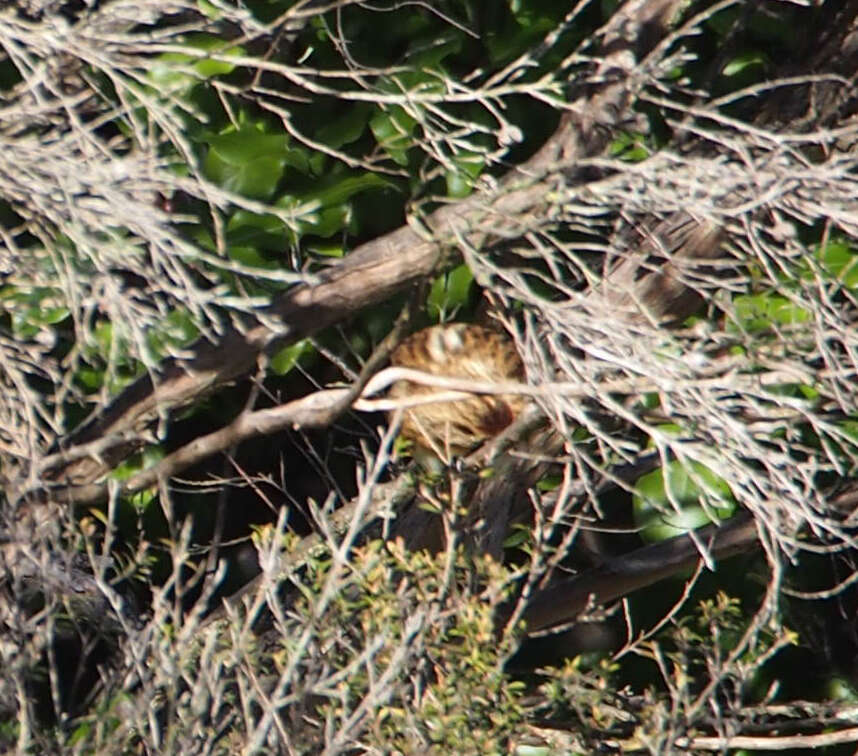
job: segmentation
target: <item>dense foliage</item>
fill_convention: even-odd
[[[856,3],[559,3],[554,0],[376,3],[306,0],[17,0],[0,9],[0,443],[2,571],[0,575],[0,742],[6,750],[96,753],[495,753],[732,751],[853,744],[855,609],[852,533],[858,451],[856,301],[858,278],[853,29]],[[525,364],[534,411],[484,456],[414,463],[378,391],[364,390],[404,331],[450,320],[489,323],[508,332]]]

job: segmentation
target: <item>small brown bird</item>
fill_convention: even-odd
[[[410,368],[441,376],[491,382],[522,381],[524,376],[523,364],[511,340],[506,334],[473,324],[455,323],[426,328],[412,335],[396,348],[391,357],[391,365]],[[526,404],[526,397],[513,395],[483,395],[459,400],[424,404],[404,411],[400,434],[440,458],[465,454],[480,443],[497,434],[513,422]],[[433,393],[444,390],[401,380],[391,387],[390,397],[397,398]]]

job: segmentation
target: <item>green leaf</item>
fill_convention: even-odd
[[[246,264],[266,268],[272,267],[276,263],[263,257],[258,250],[282,252],[291,239],[288,229],[282,220],[273,214],[261,214],[239,209],[231,216],[226,227],[226,234],[230,257]]]
[[[696,461],[686,462],[675,460],[661,468],[641,477],[637,483],[633,500],[634,518],[643,539],[648,542],[657,542],[683,534],[695,528],[731,517],[736,509],[736,503],[728,483],[708,468]]]
[[[149,468],[161,461],[165,455],[165,451],[163,447],[159,445],[152,445],[144,448],[142,452],[133,455],[117,465],[112,470],[109,477],[119,481],[124,481],[141,471]]]
[[[841,432],[858,446],[858,419],[850,419],[852,418],[839,421],[836,425],[843,431]]]
[[[315,135],[316,140],[336,150],[344,145],[349,144],[359,139],[366,129],[373,107],[366,103],[358,103],[343,114],[320,128]]]
[[[304,339],[296,343],[285,347],[280,350],[272,357],[270,365],[273,372],[279,375],[284,375],[294,368],[302,357],[306,355],[315,353],[315,348],[309,340]]]
[[[350,206],[346,204],[322,209],[316,213],[312,223],[299,223],[303,234],[312,234],[327,238],[350,226],[353,217]]]
[[[650,152],[645,143],[643,134],[635,133],[623,133],[611,142],[609,149],[611,155],[627,162],[639,162],[644,160],[650,156]]]
[[[473,274],[466,264],[461,264],[447,273],[435,279],[427,299],[427,308],[431,317],[441,320],[468,303],[474,284]]]
[[[219,20],[224,15],[222,10],[207,0],[197,0],[197,7],[200,13],[213,20]]]
[[[18,287],[8,286],[0,289],[0,307],[10,314],[13,333],[19,338],[28,339],[35,337],[41,330],[65,320],[71,312],[63,303],[62,291],[52,287]]]
[[[242,46],[226,45],[220,37],[202,34],[182,39],[180,43],[190,48],[209,52],[218,58],[201,58],[185,53],[175,52],[165,53],[155,58],[147,73],[149,80],[160,90],[171,93],[191,88],[202,80],[231,73],[237,66],[222,58],[244,56],[245,50]]]
[[[563,476],[559,474],[551,474],[545,476],[538,481],[537,485],[537,489],[544,492],[555,491],[563,484]]]
[[[474,183],[459,171],[454,171],[448,170],[445,175],[448,196],[457,199],[466,197],[471,193]]]
[[[147,330],[146,336],[147,346],[152,353],[155,359],[160,359],[168,352],[171,347],[183,346],[189,343],[200,335],[190,313],[183,309],[177,309],[172,311],[155,326]]]
[[[152,84],[163,94],[174,93],[185,89],[189,89],[198,83],[199,77],[194,75],[190,57],[184,54],[172,53],[164,53],[156,58],[150,65],[147,75]]]
[[[726,77],[733,77],[743,73],[747,75],[750,73],[749,69],[760,68],[759,75],[768,63],[765,57],[760,51],[748,51],[733,57],[731,61],[725,65],[722,71],[722,75]]]
[[[96,391],[102,387],[104,380],[104,371],[88,367],[80,367],[75,374],[75,382],[83,388],[88,394]]]
[[[815,251],[814,256],[825,271],[838,280],[847,288],[852,289],[858,287],[858,256],[850,245],[843,240],[833,240]]]
[[[374,115],[370,121],[370,127],[378,143],[390,156],[398,164],[404,166],[408,164],[407,151],[415,144],[412,135],[417,121],[400,107],[394,106],[385,110],[381,110]]]
[[[533,534],[528,528],[522,527],[514,527],[506,537],[503,542],[503,548],[506,549],[517,548],[522,546],[533,540]]]
[[[100,355],[106,355],[110,353],[114,345],[113,341],[115,336],[114,328],[112,323],[104,321],[98,324],[93,333],[95,337],[97,348]]]
[[[360,174],[336,179],[335,183],[325,188],[304,195],[303,201],[308,202],[316,200],[324,207],[334,206],[345,201],[357,193],[371,189],[390,188],[395,185],[375,173],[365,172]]]
[[[809,321],[811,317],[810,312],[784,296],[770,292],[766,292],[755,295],[739,295],[733,301],[733,311],[729,325],[735,329],[747,332],[757,332],[767,330],[773,327],[793,325]]]
[[[275,204],[279,207],[287,210],[316,205],[316,209],[311,212],[305,212],[296,218],[296,226],[299,235],[311,234],[327,238],[349,226],[352,220],[352,208],[349,199],[356,194],[372,189],[388,188],[394,185],[376,174],[365,172],[358,175],[332,176],[315,181],[317,188],[300,195],[284,195]]]
[[[345,250],[342,245],[336,244],[316,244],[307,246],[308,251],[314,254],[326,257],[335,258],[343,258],[345,255]]]
[[[473,189],[475,181],[485,167],[485,159],[481,154],[473,152],[462,152],[454,157],[453,161],[456,168],[446,172],[447,191],[449,196],[453,198],[462,198],[468,196]]]
[[[847,677],[841,676],[833,676],[828,679],[825,686],[826,690],[826,700],[840,702],[848,704],[854,707],[858,702],[858,689],[856,689],[855,683]]]
[[[306,155],[302,150],[288,148],[289,137],[285,134],[266,134],[253,127],[208,138],[209,150],[204,163],[205,174],[213,181],[228,191],[258,199],[267,199],[272,196],[288,165],[306,173],[309,167]]]
[[[234,244],[230,244],[228,250],[229,257],[239,263],[250,268],[269,269],[274,269],[280,266],[276,260],[265,258],[256,246]]]

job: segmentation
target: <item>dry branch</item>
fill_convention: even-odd
[[[599,33],[602,48],[592,76],[566,105],[555,132],[538,152],[494,184],[485,183],[467,200],[450,203],[352,251],[343,261],[311,275],[265,306],[247,307],[230,323],[208,328],[204,338],[137,381],[43,456],[9,486],[18,528],[5,535],[2,552],[6,575],[17,575],[26,599],[40,595],[63,605],[84,625],[100,628],[99,614],[109,614],[107,586],[73,566],[64,579],[50,560],[38,562],[24,546],[41,538],[41,526],[55,524],[57,507],[108,500],[159,486],[163,507],[170,507],[170,479],[193,464],[253,437],[290,427],[329,427],[346,408],[379,409],[361,395],[384,358],[376,354],[349,388],[315,392],[265,411],[248,408],[229,425],[193,441],[126,481],[105,483],[105,474],[149,441],[154,422],[253,371],[279,348],[316,333],[415,285],[462,257],[497,299],[524,303],[523,323],[506,323],[534,367],[529,393],[541,406],[481,452],[495,475],[478,481],[451,476],[470,512],[464,530],[474,551],[500,556],[510,520],[538,501],[527,492],[554,465],[582,475],[566,487],[557,520],[565,530],[603,492],[617,485],[627,491],[642,472],[677,459],[708,463],[717,449],[729,461],[738,498],[749,510],[723,524],[615,557],[568,580],[548,583],[565,550],[533,564],[546,569],[525,585],[520,603],[497,616],[500,634],[514,635],[506,620],[522,618],[531,634],[553,631],[595,605],[614,601],[686,568],[756,548],[769,548],[773,568],[780,568],[778,548],[801,548],[801,540],[851,545],[849,513],[856,509],[847,469],[835,455],[796,460],[806,449],[776,444],[799,424],[827,431],[855,407],[854,323],[846,321],[827,293],[822,295],[812,334],[783,328],[782,340],[731,372],[718,373],[726,349],[751,343],[723,333],[706,342],[700,368],[679,347],[694,341],[676,326],[703,304],[730,309],[717,295],[745,263],[769,276],[800,247],[789,227],[824,217],[832,230],[858,230],[855,199],[843,188],[854,186],[855,92],[855,2],[835,3],[835,24],[819,38],[818,52],[777,89],[743,93],[765,101],[754,125],[722,115],[721,103],[678,103],[658,92],[659,76],[646,68],[664,61],[673,43],[696,28],[697,16],[672,35],[667,29],[679,2],[637,0],[626,4]],[[427,545],[440,518],[423,511],[408,480],[378,483],[390,446],[385,446],[360,480],[361,493],[334,512],[312,510],[320,532],[303,540],[278,573],[267,572],[228,599],[211,617],[241,652],[258,609],[268,606],[276,624],[288,613],[273,594],[323,551],[342,569],[368,525],[391,521],[416,546]],[[588,231],[591,216],[613,241],[600,276],[585,264],[569,263],[582,286],[563,289],[564,275],[551,281],[566,298],[533,297],[516,262],[515,240],[524,238],[548,269],[575,246],[553,245],[556,227]],[[603,158],[606,146],[641,101],[661,107],[678,137],[670,149],[637,166]],[[175,572],[152,603],[163,611],[146,629],[157,633],[160,621],[180,633],[199,625],[183,622],[182,569],[194,562],[187,533],[170,521]],[[261,745],[281,710],[294,705],[286,670],[277,682],[252,680],[265,702],[264,722],[253,735]],[[806,383],[818,391],[818,404],[790,397],[772,400],[771,383]],[[599,424],[608,417],[660,445],[646,453]],[[567,430],[574,422],[592,433],[598,452],[576,450]],[[664,399],[664,412],[650,415],[628,402],[648,390]],[[685,422],[692,440],[659,434],[657,425],[677,417]],[[200,616],[215,593],[216,576],[191,611]],[[509,392],[512,387],[451,384],[446,388]],[[685,743],[711,749],[729,741],[688,737]],[[25,460],[40,444],[28,437],[15,456]],[[334,569],[320,601],[329,601],[339,586]],[[213,660],[219,644],[214,633],[200,638]],[[135,658],[126,674],[151,684]],[[818,343],[791,360],[788,347]],[[68,534],[53,533],[43,557]],[[26,204],[28,194],[17,184],[15,199]],[[308,622],[298,646],[315,632]],[[224,194],[212,198],[212,205],[233,200]],[[695,199],[680,196],[685,185]]]
[[[477,249],[525,230],[531,218],[543,216],[550,205],[549,198],[567,170],[574,169],[578,160],[601,153],[617,125],[626,115],[627,106],[639,83],[628,72],[635,65],[626,38],[637,42],[643,31],[652,36],[679,4],[674,0],[636,0],[612,17],[604,32],[605,47],[612,50],[602,63],[605,71],[625,71],[618,81],[571,104],[550,139],[533,157],[511,171],[495,189],[481,191],[466,200],[441,207],[427,217],[356,248],[341,263],[315,275],[314,283],[300,285],[280,296],[259,314],[259,323],[241,331],[228,329],[215,344],[203,339],[187,350],[188,357],[172,359],[125,390],[104,410],[61,442],[63,450],[101,438],[143,429],[156,418],[248,373],[263,354],[311,335],[420,282],[456,255],[455,246],[464,243]],[[58,467],[49,476],[52,481],[81,485],[94,481],[134,450],[122,445],[112,453]]]

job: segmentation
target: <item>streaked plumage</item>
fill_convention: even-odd
[[[417,332],[401,343],[390,357],[393,365],[420,370],[437,375],[493,382],[522,381],[524,376],[523,364],[511,340],[506,334],[477,325],[458,323],[430,327]],[[441,457],[464,454],[480,443],[500,432],[512,422],[525,405],[525,397],[513,395],[475,395],[468,399],[427,404],[405,410],[400,434]],[[396,398],[436,392],[440,389],[418,385],[402,380],[391,387],[390,396]]]

